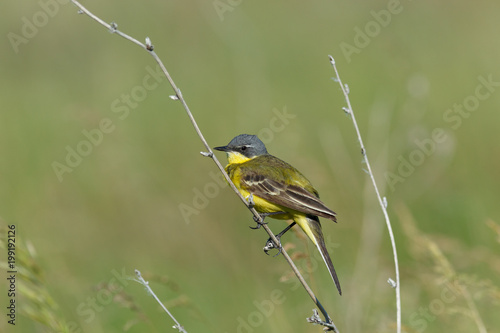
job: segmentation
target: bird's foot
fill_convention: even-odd
[[[254,230],[259,229],[262,225],[266,224],[268,224],[264,222],[264,218],[262,218],[262,220],[259,218],[255,216],[253,216],[254,221],[256,222],[256,226],[254,227],[250,226],[249,228],[253,229]]]
[[[282,247],[280,237],[277,237],[280,235],[276,235],[277,241],[278,239],[278,244],[275,244],[275,243],[272,238],[269,238],[266,243],[266,244],[263,249],[266,254],[269,255],[269,251],[276,248],[278,249],[278,253],[273,256],[274,257],[278,256],[282,251]]]
[[[281,237],[297,223],[293,222],[285,228],[285,229],[275,236],[278,242],[278,244],[275,243],[272,238],[269,238],[266,243],[265,247],[263,249],[265,253],[269,255],[270,254],[268,252],[272,249],[276,248],[278,249],[278,253],[272,257],[275,257],[277,256],[282,252]]]
[[[268,213],[259,213],[260,217],[258,217],[254,215],[253,218],[257,225],[254,227],[249,227],[252,229],[258,229],[263,225],[268,223],[266,223],[264,221],[267,216],[270,216],[279,214],[283,214],[286,212],[270,212]]]

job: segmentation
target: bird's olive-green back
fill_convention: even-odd
[[[257,173],[265,177],[286,185],[293,185],[301,187],[319,198],[318,193],[307,178],[294,167],[278,158],[268,154],[264,154],[256,157],[246,162],[239,164],[231,164],[226,167],[226,170],[231,178],[236,177],[241,177],[248,174]]]

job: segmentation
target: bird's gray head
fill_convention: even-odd
[[[227,146],[215,147],[214,149],[228,153],[229,158],[231,159],[231,155],[240,155],[245,158],[250,159],[262,155],[267,154],[267,150],[263,142],[255,135],[241,134],[232,139]]]

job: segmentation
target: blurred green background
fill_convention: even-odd
[[[338,225],[324,219],[323,227],[345,295],[340,297],[314,249],[298,233],[285,236],[284,241],[341,332],[395,332],[395,296],[386,279],[394,277],[392,252],[383,217],[366,173],[350,118],[341,110],[345,103],[327,56],[334,55],[343,80],[350,87],[353,106],[381,192],[386,196],[399,251],[404,332],[494,332],[499,325],[500,273],[499,240],[500,162],[499,129],[500,82],[499,1],[489,0],[442,3],[427,1],[290,2],[210,1],[85,1],[84,5],[107,22],[116,21],[119,29],[142,41],[148,35],[187,101],[211,147],[225,144],[239,133],[260,134],[271,153],[297,166],[316,186],[325,202],[338,213]],[[262,231],[251,231],[252,216],[218,177],[214,163],[198,153],[204,149],[180,103],[171,100],[172,88],[156,71],[156,64],[145,51],[114,35],[64,1],[46,0],[39,2],[2,2],[0,88],[2,108],[0,115],[0,224],[17,226],[18,314],[15,328],[6,323],[7,288],[4,265],[0,286],[2,317],[0,330],[22,332],[173,332],[172,322],[139,284],[122,278],[138,268],[188,332],[320,332],[321,328],[305,322],[314,304],[296,283],[282,257],[266,257],[261,250],[268,236]],[[270,226],[276,232],[286,225],[281,221],[271,221]],[[225,155],[216,155],[225,164]]]

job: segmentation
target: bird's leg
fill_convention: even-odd
[[[249,227],[252,229],[258,229],[264,224],[268,224],[264,222],[264,219],[268,216],[276,215],[280,214],[284,214],[286,212],[283,212],[279,211],[281,212],[276,212],[262,213],[258,214],[262,217],[262,220],[259,220],[259,218],[255,216],[253,216],[254,221],[257,223],[256,227]]]
[[[264,252],[269,255],[268,251],[274,248],[278,248],[278,252],[275,256],[279,255],[281,252],[281,242],[280,240],[282,236],[296,224],[296,222],[292,222],[292,223],[288,225],[285,229],[275,236],[280,244],[275,244],[271,237],[268,239],[264,248]]]
[[[262,222],[258,217],[254,215],[253,218],[256,223],[257,223],[256,227],[249,227],[252,229],[259,229],[264,223],[265,216],[262,216]],[[250,209],[254,208],[255,204],[252,193],[249,193],[251,194],[247,197],[246,198],[248,202],[248,206]]]
[[[250,195],[245,199],[249,202],[248,203],[249,208],[254,208],[255,204],[254,200],[253,195],[251,192]]]

